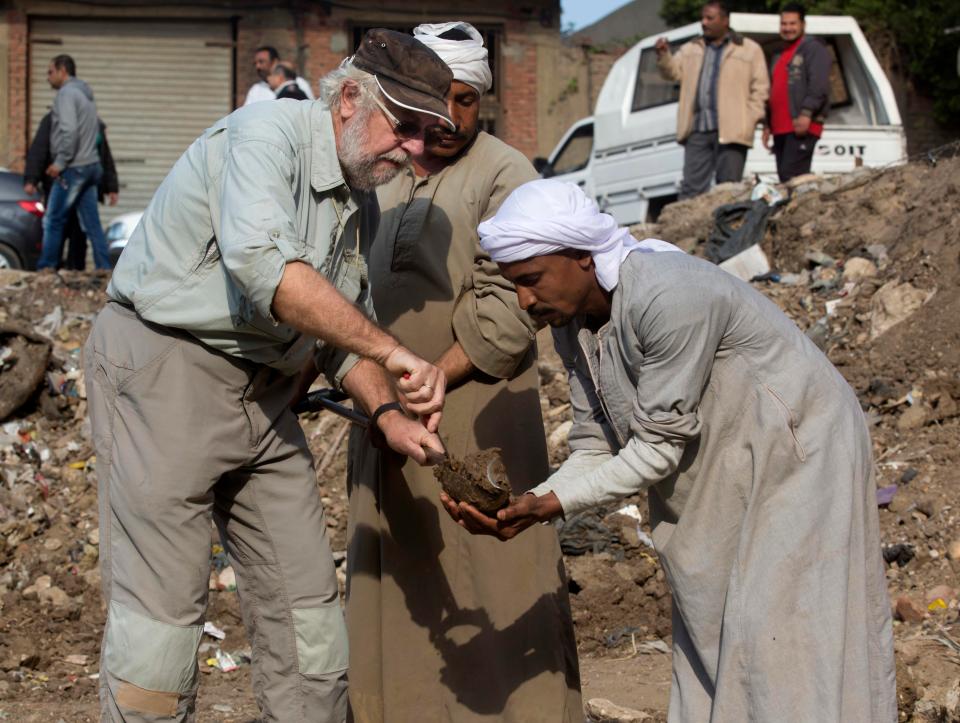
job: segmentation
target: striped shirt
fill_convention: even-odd
[[[729,32],[718,45],[705,41],[703,64],[701,70],[696,98],[694,125],[693,130],[697,132],[709,132],[718,130],[717,99],[717,86],[722,55],[725,47],[730,40]]]

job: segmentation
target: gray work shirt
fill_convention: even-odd
[[[287,262],[308,262],[372,317],[365,258],[376,231],[379,213],[375,194],[352,191],[345,182],[338,158],[331,114],[324,102],[282,101],[245,106],[217,122],[188,148],[159,187],[121,257],[107,291],[109,298],[133,307],[147,321],[188,331],[211,348],[292,374],[309,360],[315,340],[274,319],[270,306]],[[317,349],[317,365],[337,385],[358,358],[320,344]]]
[[[723,51],[730,40],[729,32],[720,43],[705,42],[703,62],[697,90],[694,123],[694,130],[698,132],[709,132],[718,130],[717,90]]]

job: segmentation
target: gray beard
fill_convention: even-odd
[[[371,111],[367,109],[356,115],[344,124],[338,151],[339,160],[349,186],[353,189],[363,191],[372,191],[378,186],[388,183],[402,170],[410,164],[410,157],[404,150],[398,149],[381,155],[371,155],[366,149],[369,139],[369,135],[367,126]],[[379,166],[382,160],[392,161],[391,165]]]

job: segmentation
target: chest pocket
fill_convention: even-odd
[[[418,258],[423,241],[422,237],[431,205],[431,199],[419,198],[414,198],[407,204],[397,209],[400,215],[397,223],[392,246],[391,261],[390,267],[392,271],[400,272],[414,270],[419,267]]]

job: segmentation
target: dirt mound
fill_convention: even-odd
[[[960,644],[957,591],[960,587],[960,477],[960,193],[960,159],[806,181],[795,189],[789,201],[771,215],[762,246],[777,274],[756,284],[822,346],[858,394],[869,421],[874,444],[881,525],[891,604],[894,608],[901,721],[960,720]],[[14,325],[50,340],[51,353],[33,391],[0,426],[0,715],[16,720],[96,719],[96,674],[103,614],[99,588],[96,483],[97,468],[87,426],[80,351],[95,311],[102,307],[106,277],[96,274],[39,275],[0,271],[0,328]],[[670,596],[654,553],[645,542],[650,527],[612,509],[582,519],[561,531],[583,671],[592,664],[654,651],[648,658],[669,667],[669,656],[660,652],[670,639]],[[197,716],[204,720],[249,719],[257,714],[248,683],[247,645],[225,559],[212,534],[210,620],[225,631],[225,640],[205,636],[199,659],[204,676]],[[345,448],[349,425],[328,412],[301,418],[315,459],[333,547],[342,563],[347,521]],[[715,206],[749,196],[747,186],[726,186],[709,195],[665,209],[659,225],[642,230],[701,252],[712,226]],[[541,335],[541,400],[552,465],[566,458],[571,416],[564,370],[547,335]],[[216,651],[229,652],[241,665],[233,673],[216,666]],[[643,495],[631,501],[647,516]]]

